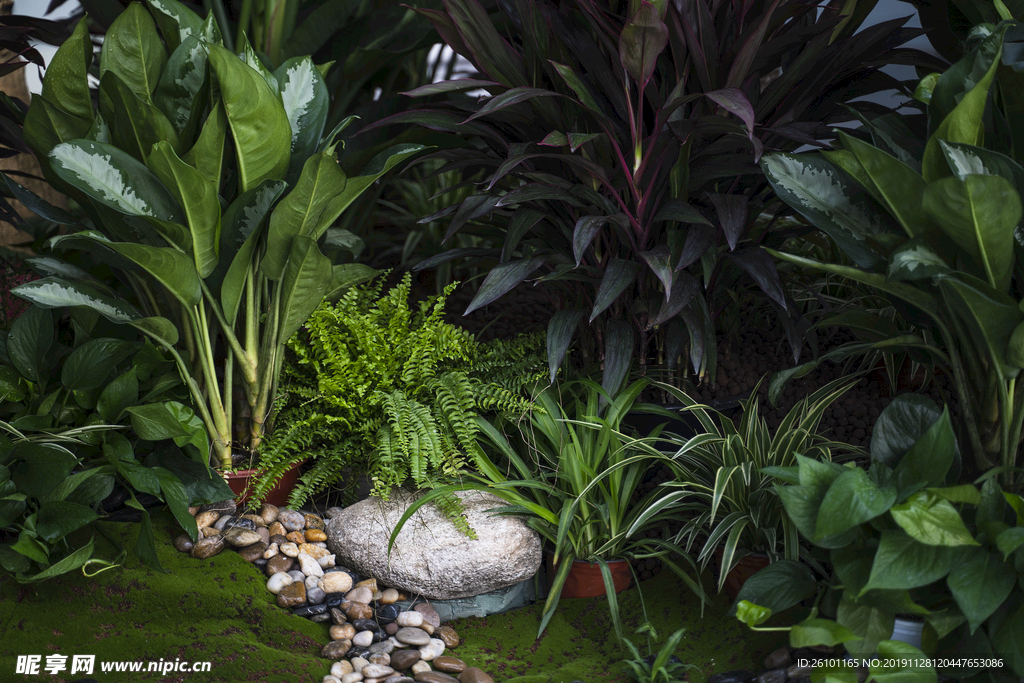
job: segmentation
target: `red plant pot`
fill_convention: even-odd
[[[727,596],[734,601],[745,582],[759,571],[769,565],[770,561],[767,555],[759,553],[750,553],[739,560],[726,577],[724,587]],[[724,553],[724,547],[720,546],[714,551],[720,574],[722,569]]]
[[[285,507],[290,494],[297,484],[302,463],[299,463],[286,471],[280,480],[269,492],[263,501],[279,507]],[[253,477],[257,470],[247,469],[232,473],[226,474],[225,478],[230,488],[236,495],[236,501],[240,506],[250,500],[253,487]]]
[[[565,598],[590,598],[605,595],[606,591],[600,565],[580,560],[574,560],[562,590],[560,597]],[[615,592],[618,593],[629,588],[632,580],[632,571],[629,563],[626,559],[606,560],[612,575]],[[555,575],[555,569],[552,552],[546,550],[547,571],[552,580]]]

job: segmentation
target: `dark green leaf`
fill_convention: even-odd
[[[30,307],[15,320],[6,339],[8,356],[14,366],[22,376],[34,382],[41,382],[46,379],[48,367],[50,363],[49,350],[53,342],[54,332],[53,316],[49,311],[39,307]],[[20,293],[19,289],[14,292]]]
[[[299,235],[292,240],[291,249],[281,282],[282,287],[279,334],[279,340],[282,344],[289,339],[305,322],[322,301],[331,282],[332,273],[330,260],[323,256],[315,242],[307,237]]]
[[[550,375],[550,380],[553,384],[558,369],[561,365],[580,321],[585,317],[585,311],[578,309],[564,309],[554,313],[549,322],[546,341]]]
[[[157,31],[154,20],[141,3],[132,3],[118,17],[106,32],[100,58],[100,73],[113,72],[143,101],[149,103],[167,59],[167,53]]]
[[[178,437],[189,437],[190,435],[164,403],[154,403],[145,405],[129,407],[127,411],[130,415],[133,429],[140,438],[153,441]]]
[[[894,488],[881,489],[869,479],[866,472],[859,468],[853,468],[841,474],[832,484],[822,500],[817,517],[814,540],[838,535],[867,522],[885,513],[896,500],[897,492]]]
[[[881,413],[874,426],[870,449],[872,460],[883,463],[895,470],[904,456],[942,416],[942,412],[929,397],[919,394],[903,394],[896,397]]]
[[[287,176],[292,183],[298,178],[306,161],[315,151],[319,142],[327,119],[330,97],[327,87],[311,58],[307,56],[290,58],[273,73],[278,82],[283,106],[291,126],[291,157]]]
[[[519,260],[500,264],[491,269],[481,285],[476,295],[467,308],[463,315],[467,315],[473,311],[493,302],[518,285],[528,276],[545,262],[544,256],[535,256],[530,259]]]
[[[595,302],[590,314],[589,320],[592,321],[614,302],[634,281],[641,268],[639,263],[622,259],[611,259],[606,268],[601,283],[595,296]]]
[[[971,554],[967,560],[953,569],[947,578],[947,582],[954,598],[967,619],[972,633],[1008,598],[1017,580],[1017,575],[1003,558],[980,549]]]
[[[960,515],[949,501],[922,490],[913,495],[905,502],[892,507],[891,512],[894,519],[900,527],[916,540],[927,545],[960,546],[967,545],[978,545],[966,527]]]
[[[194,542],[197,538],[198,530],[194,516],[188,513],[189,501],[187,491],[178,477],[170,471],[162,467],[153,468],[160,483],[162,496],[181,527],[190,537]]]
[[[805,565],[796,561],[783,559],[772,563],[749,578],[742,586],[735,601],[746,600],[769,609],[774,613],[782,612],[799,603],[814,592],[816,585],[815,578],[811,570]]]
[[[165,571],[160,564],[157,553],[154,534],[149,513],[143,510],[143,517],[135,547],[135,554],[146,564],[152,568],[162,572]]]
[[[70,533],[98,519],[99,515],[92,509],[83,505],[65,501],[54,501],[45,503],[39,508],[36,526],[36,531],[42,539],[50,543],[55,543]]]
[[[916,541],[903,531],[886,530],[881,532],[880,542],[868,583],[862,592],[873,589],[909,589],[927,585],[939,580],[948,574],[959,556],[960,549],[946,546],[935,546],[925,545]]]
[[[22,493],[32,497],[42,498],[52,491],[69,475],[76,464],[76,458],[67,452],[50,445],[42,445],[30,442],[22,442],[17,445],[16,455],[23,460],[11,469],[11,479]]]
[[[137,350],[137,343],[108,338],[91,339],[75,349],[64,362],[61,375],[62,384],[70,391],[98,389],[116,365]]]
[[[72,282],[58,277],[47,277],[20,285],[12,291],[36,305],[47,309],[80,306],[93,310],[115,323],[126,323],[140,318],[141,314],[126,303],[104,293],[86,283]]]
[[[615,397],[627,376],[633,360],[633,354],[635,342],[635,335],[631,324],[625,321],[612,319],[605,326],[604,366],[602,378],[602,387],[611,397]]]

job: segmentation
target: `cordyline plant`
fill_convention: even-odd
[[[363,129],[408,122],[469,137],[472,144],[436,153],[452,168],[485,169],[487,179],[475,194],[424,221],[450,215],[448,238],[483,216],[505,226],[503,244],[493,249],[453,250],[420,266],[466,256],[491,258],[494,264],[466,313],[491,303],[530,277],[557,284],[559,308],[547,328],[552,377],[583,320],[590,323],[584,353],[604,357],[604,389],[615,392],[639,349],[641,362],[657,328],[666,328],[664,354],[670,365],[683,353],[688,328],[691,360],[698,374],[714,373],[715,345],[716,286],[739,272],[748,274],[778,307],[785,310],[786,298],[771,258],[750,235],[767,188],[756,164],[764,149],[791,149],[830,136],[823,124],[850,118],[839,102],[901,85],[876,68],[883,63],[927,64],[932,59],[916,51],[895,49],[921,31],[901,28],[905,20],[893,20],[855,33],[874,3],[827,2],[823,7],[788,0],[653,2],[630,1],[619,13],[587,0],[571,3],[519,0],[501,3],[502,25],[476,0],[445,0],[446,11],[422,10],[451,48],[474,64],[480,78],[441,82],[409,91],[414,98],[484,88],[492,95],[477,104],[464,98],[389,117]]]
[[[172,353],[210,437],[213,462],[224,468],[232,467],[232,444],[256,451],[272,412],[285,342],[326,297],[335,296],[376,272],[361,264],[332,264],[320,249],[350,245],[352,236],[330,227],[355,198],[395,164],[424,148],[418,145],[397,145],[370,161],[359,176],[347,177],[336,160],[335,139],[348,120],[324,136],[329,98],[320,70],[309,57],[293,58],[270,71],[246,43],[238,56],[224,48],[212,15],[204,21],[175,0],[150,0],[149,9],[134,2],[110,25],[100,54],[98,112],[93,107],[86,75],[94,59],[83,21],[58,51],[26,116],[25,139],[38,154],[51,182],[77,200],[87,215],[78,230],[50,241],[57,248],[89,251],[112,267],[134,295],[130,303],[84,272],[65,266],[51,267],[45,278],[18,288],[15,293],[43,307],[84,306],[114,322],[132,325]],[[36,210],[53,216],[52,208],[37,200]],[[240,435],[233,439],[234,422],[241,422]],[[235,410],[235,393],[245,401]]]

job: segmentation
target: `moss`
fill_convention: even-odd
[[[124,674],[102,674],[100,661],[156,660],[210,661],[210,673],[131,673],[131,681],[230,683],[319,683],[331,664],[318,654],[328,639],[328,626],[296,617],[277,607],[260,573],[231,551],[201,562],[176,551],[170,543],[176,527],[169,516],[159,516],[154,523],[159,560],[169,573],[162,574],[140,564],[130,553],[125,565],[88,578],[77,572],[38,585],[22,586],[8,580],[0,588],[0,680],[69,681],[83,675],[14,676],[17,655],[75,655],[96,655],[97,667],[92,676],[101,681],[129,680]],[[539,607],[452,622],[464,642],[453,654],[491,673],[499,683],[559,683],[577,680],[593,683],[625,681],[620,662],[623,655],[611,632],[610,615],[603,597],[590,600],[563,600],[543,637],[538,642]],[[642,584],[649,618],[663,638],[682,625],[688,629],[677,656],[703,668],[690,679],[697,683],[712,673],[738,668],[756,668],[755,657],[773,647],[775,640],[746,630],[733,618],[724,617],[726,602],[719,598],[702,619],[696,601],[671,574]],[[620,595],[620,610],[628,633],[645,621],[635,589]],[[124,547],[133,547],[139,525],[108,523],[102,529]],[[104,558],[118,553],[98,535],[96,541]]]

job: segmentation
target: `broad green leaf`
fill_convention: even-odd
[[[932,427],[941,418],[943,411],[928,397],[917,394],[903,394],[896,397],[881,413],[874,426],[870,449],[872,460],[883,463],[894,470],[904,456]]]
[[[947,407],[943,407],[941,414],[900,458],[899,463],[895,468],[895,474],[898,487],[903,491],[922,482],[930,486],[941,486],[944,482],[948,472],[959,457],[958,447]]]
[[[546,340],[550,377],[550,381],[554,382],[558,368],[560,367],[580,321],[585,317],[585,311],[578,309],[566,309],[555,312],[549,321]]]
[[[286,264],[281,283],[282,288],[279,333],[279,342],[284,343],[304,324],[309,316],[320,304],[331,282],[332,274],[330,261],[322,254],[314,241],[304,235],[298,235],[292,240],[291,251]]]
[[[886,276],[889,281],[897,282],[906,281],[917,281],[948,274],[951,270],[944,260],[929,247],[924,239],[918,237],[907,241],[895,249],[890,256]]]
[[[298,178],[306,161],[316,150],[327,119],[330,97],[325,82],[309,56],[289,59],[273,73],[278,82],[281,98],[291,129],[291,158],[287,176],[291,182]]]
[[[152,17],[142,4],[137,2],[129,5],[118,17],[106,32],[100,57],[100,78],[108,71],[116,74],[143,102],[152,103],[152,96],[167,60],[167,54]]]
[[[799,603],[813,593],[816,587],[815,577],[812,572],[805,564],[791,560],[783,559],[772,563],[752,576],[743,584],[736,598],[737,604],[745,600],[764,607],[775,613],[782,612]]]
[[[877,643],[890,637],[893,629],[894,615],[891,610],[882,610],[872,605],[856,603],[845,590],[837,608],[837,622],[846,627],[862,639],[861,640],[847,641],[845,645],[847,650],[855,656],[873,655],[877,650]]]
[[[622,259],[611,259],[605,269],[604,275],[595,297],[595,302],[588,318],[591,322],[615,301],[634,281],[641,268],[639,263]]]
[[[124,214],[140,216],[149,216],[173,222],[178,219],[180,210],[172,195],[144,165],[116,147],[102,143],[82,141],[59,144],[49,154],[52,169],[62,179],[101,204]]]
[[[139,161],[145,163],[152,147],[157,143],[165,141],[175,148],[179,147],[177,131],[162,111],[155,106],[142,100],[113,72],[107,72],[101,80],[99,94],[99,109],[105,121],[109,122],[109,132],[111,141],[114,146],[130,154]]]
[[[261,76],[276,94],[279,90],[279,85],[276,77],[268,69],[263,63],[252,47],[245,35],[243,35],[241,45],[237,47],[237,53],[239,58],[251,69]]]
[[[92,119],[84,119],[71,116],[40,96],[33,100],[33,104],[26,115],[24,127],[24,141],[39,155],[44,155],[61,143],[79,139],[88,135],[93,126]]]
[[[31,442],[19,442],[14,455],[22,461],[11,467],[11,479],[16,485],[19,491],[31,497],[42,498],[59,486],[71,472],[77,463],[76,458],[68,452],[47,444],[38,444]]]
[[[190,150],[184,155],[183,160],[198,170],[219,188],[221,179],[228,121],[227,116],[222,103],[218,102],[214,105],[201,130],[198,139]]]
[[[949,237],[968,254],[978,268],[980,276],[998,291],[1005,292],[1009,285],[1014,255],[1013,233],[1022,216],[1021,198],[1011,183],[1000,176],[971,174],[964,177],[947,177],[929,184],[923,195],[924,209]]]
[[[209,59],[219,85],[235,146],[240,189],[244,192],[255,187],[267,178],[282,179],[289,168],[291,132],[287,114],[278,95],[259,74],[225,49],[217,45],[211,45]]]
[[[630,323],[626,321],[611,318],[606,324],[605,329],[604,365],[602,376],[602,388],[611,396],[615,396],[626,378],[633,360],[635,341],[634,331]]]
[[[184,429],[178,419],[163,402],[130,407],[126,409],[130,416],[132,428],[140,438],[151,441],[181,437],[190,437],[189,432]]]
[[[872,664],[869,668],[869,673],[873,681],[880,683],[936,683],[937,675],[934,668],[925,664],[927,657],[922,651],[909,644],[898,641],[888,640],[883,640],[878,643],[878,657],[872,659]]]
[[[922,197],[926,187],[924,179],[913,169],[889,154],[871,145],[840,132],[843,147],[853,153],[892,213],[897,219],[909,237],[915,237],[924,234],[929,223],[929,217],[922,207]]]
[[[892,506],[891,513],[896,523],[914,539],[927,545],[960,546],[978,544],[966,527],[958,512],[949,501],[924,491],[919,491],[911,496],[906,502]]]
[[[736,613],[737,619],[751,627],[757,626],[765,622],[772,615],[772,610],[758,605],[745,600],[739,600],[737,604]]]
[[[868,245],[867,238],[891,231],[888,217],[863,189],[852,182],[846,174],[820,156],[807,154],[796,155],[772,153],[763,155],[760,163],[762,170],[778,196],[815,226],[827,233],[857,265],[863,268],[871,268],[880,260],[880,256]]]
[[[6,529],[23,516],[28,504],[23,500],[16,500],[9,498],[0,498],[0,528]],[[0,558],[1,563],[3,558]]]
[[[104,388],[97,401],[96,412],[108,423],[117,423],[125,409],[136,404],[139,397],[139,387],[135,368],[133,367],[117,377]]]
[[[949,588],[960,609],[967,618],[972,634],[1008,598],[1018,578],[1011,565],[999,556],[980,549],[971,554],[968,560],[960,564],[952,570],[947,578]]]
[[[147,0],[155,21],[164,37],[169,49],[173,52],[190,37],[197,36],[201,30],[202,20],[199,15],[177,0]]]
[[[113,297],[86,283],[74,282],[58,277],[48,277],[26,283],[11,291],[39,306],[48,309],[80,306],[89,308],[115,323],[127,323],[140,318],[141,314],[127,303]]]
[[[223,312],[229,323],[233,323],[237,315],[243,293],[247,275],[254,266],[253,257],[265,221],[270,212],[271,208],[286,188],[285,181],[266,180],[255,188],[238,196],[225,212],[222,223],[220,252],[222,256],[222,265],[227,259],[227,255],[234,254],[222,277],[218,279],[216,271],[212,279],[220,282],[220,299]]]
[[[830,620],[822,619],[808,619],[793,626],[790,632],[790,646],[795,648],[821,645],[832,646],[859,639],[857,635],[844,626]]]
[[[100,388],[115,366],[137,350],[137,343],[109,338],[96,338],[88,341],[78,347],[64,360],[61,375],[62,384],[70,391],[96,389]]]
[[[330,301],[335,301],[346,293],[350,288],[369,281],[380,275],[379,271],[359,262],[350,264],[336,264],[332,266],[331,282],[324,298]]]
[[[194,516],[188,513],[189,501],[187,492],[183,484],[175,474],[163,467],[154,467],[153,469],[159,481],[162,497],[167,504],[178,523],[194,542],[198,535],[198,530]]]
[[[282,277],[295,237],[302,236],[315,240],[320,236],[316,234],[318,222],[330,203],[345,190],[348,181],[333,152],[325,151],[309,158],[304,167],[297,184],[274,209],[271,214],[266,243],[266,250],[261,261],[261,270],[270,279],[277,280]]]
[[[13,196],[27,208],[46,220],[52,221],[61,225],[79,225],[79,221],[64,209],[54,206],[20,184],[4,173],[0,173],[0,175]],[[31,263],[39,262],[39,259],[25,259]]]
[[[1005,657],[1004,664],[1010,667],[1017,673],[1024,671],[1024,606],[1020,606],[1013,615],[1001,622],[995,635],[991,639],[994,651]]]
[[[201,298],[201,290],[200,279],[192,260],[180,252],[170,247],[153,247],[123,242],[112,242],[97,233],[91,232],[81,233],[106,246],[135,264],[156,280],[184,305],[190,307],[198,304]]]
[[[77,22],[74,30],[67,40],[60,45],[47,67],[43,76],[40,97],[72,117],[86,121],[91,125],[93,118],[93,103],[89,88],[87,72],[93,61],[93,45],[88,32],[88,20],[84,17]]]
[[[1001,531],[995,539],[997,547],[1004,555],[1004,559],[1009,558],[1009,556],[1024,544],[1024,527],[1012,527]]]
[[[176,130],[186,142],[191,141],[205,99],[203,91],[207,82],[208,60],[207,52],[195,36],[187,36],[172,53],[162,73],[153,97],[154,104],[164,113]],[[165,2],[169,0],[155,0]]]
[[[822,501],[818,512],[815,530],[815,540],[843,533],[852,528],[865,523],[885,513],[896,500],[897,492],[892,488],[881,489],[869,479],[866,472],[859,468],[853,468],[838,476],[829,488]]]
[[[162,572],[165,571],[160,564],[157,553],[155,539],[150,516],[146,510],[142,512],[143,517],[134,550],[135,554],[146,564],[152,568]]]
[[[990,370],[1003,381],[1017,376],[1021,369],[1008,364],[1006,354],[1013,332],[1024,319],[1015,301],[1004,293],[991,289],[985,282],[971,279],[966,275],[960,278],[943,278],[940,282],[940,289],[949,306],[970,331],[980,349],[986,351],[991,363]]]
[[[169,188],[183,208],[191,237],[193,259],[200,278],[207,278],[217,265],[221,222],[220,205],[216,186],[199,171],[181,160],[167,142],[155,145],[148,161],[149,166],[165,186]]]
[[[493,302],[518,285],[528,276],[545,262],[545,258],[541,256],[535,256],[530,259],[518,260],[500,264],[492,268],[482,283],[476,295],[467,308],[463,315],[467,315],[473,311]]]
[[[909,589],[927,585],[945,577],[953,567],[960,553],[960,549],[955,547],[925,545],[915,540],[903,531],[883,530],[881,536],[879,546],[868,582],[861,594],[872,589]]]
[[[49,311],[39,307],[31,307],[22,313],[12,324],[10,333],[6,338],[6,348],[10,361],[22,376],[33,382],[40,383],[46,381],[48,374],[48,366],[53,363],[49,356],[49,351],[54,339],[54,329],[53,316]]]
[[[98,519],[99,515],[91,508],[78,504],[61,500],[44,503],[39,508],[36,525],[36,531],[42,539],[50,543],[55,543],[70,533]]]

